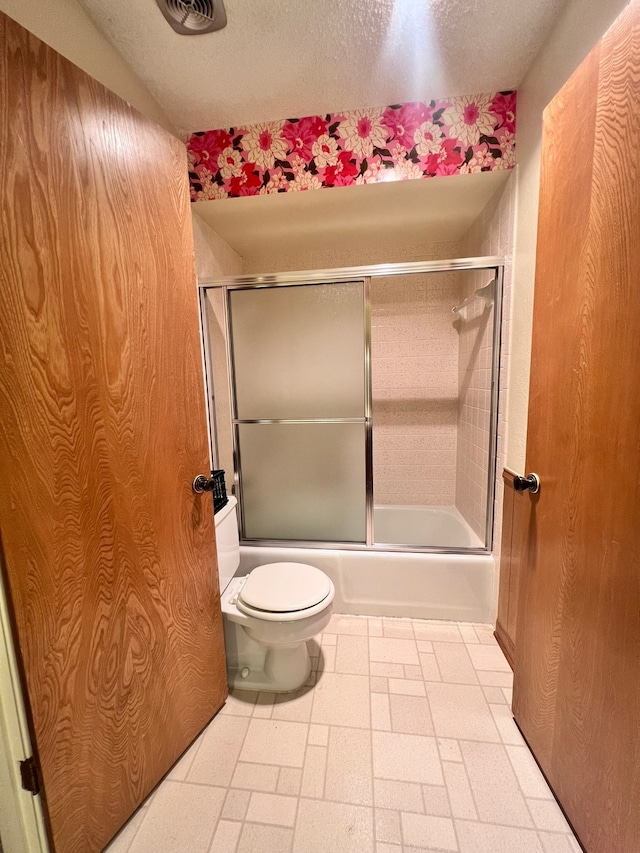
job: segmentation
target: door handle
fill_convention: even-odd
[[[215,482],[214,478],[208,478],[204,475],[201,474],[196,476],[192,484],[192,488],[195,493],[200,494],[213,491],[215,487]]]
[[[531,473],[526,476],[515,475],[514,478],[513,483],[515,491],[522,492],[528,490],[533,494],[539,493],[540,487],[540,480],[538,475],[534,473]]]

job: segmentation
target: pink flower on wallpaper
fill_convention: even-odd
[[[337,161],[339,149],[337,140],[327,134],[323,134],[314,143],[312,147],[312,155],[318,168],[323,168],[329,165],[335,165]]]
[[[511,132],[504,132],[501,137],[502,159],[504,163],[510,166],[515,166],[515,134]]]
[[[326,134],[327,128],[327,122],[318,116],[314,116],[301,119],[286,121],[282,129],[282,134],[288,143],[288,153],[295,153],[299,155],[307,161],[313,158],[312,149],[315,142],[322,136]]]
[[[351,152],[343,151],[338,156],[335,165],[327,166],[324,171],[324,184],[327,186],[344,186],[355,183],[355,178],[359,170],[351,158]]]
[[[495,93],[393,105],[381,108],[347,111],[233,128],[193,133],[187,143],[191,199],[199,200],[372,183],[513,168],[515,164],[515,92]]]
[[[227,180],[235,176],[240,175],[242,166],[242,156],[239,152],[228,146],[222,151],[218,157],[217,162],[220,173],[223,179]]]
[[[370,166],[361,174],[356,177],[355,183],[361,185],[373,183],[376,183],[387,180],[393,180],[393,169],[385,167],[382,163],[374,160]]]
[[[459,139],[464,147],[477,145],[481,135],[493,136],[495,121],[491,108],[492,98],[488,95],[469,96],[458,97],[451,106],[444,110],[442,118],[449,136]]]
[[[422,166],[410,160],[405,159],[394,166],[394,175],[396,180],[410,180],[422,178],[424,177],[424,172]]]
[[[311,172],[304,172],[296,177],[294,181],[290,183],[289,190],[292,191],[304,191],[314,189],[321,189],[322,185],[318,176],[310,173]]]
[[[459,169],[458,167],[462,164],[463,158],[460,152],[458,141],[454,139],[445,139],[438,151],[428,156],[425,161],[426,169],[429,173],[435,176],[440,175],[455,174]],[[455,171],[451,170],[455,166]]]
[[[500,126],[504,128],[511,133],[515,132],[516,91],[510,92],[498,93],[492,100],[490,108],[492,113],[498,117]]]
[[[432,119],[432,111],[426,104],[418,103],[409,103],[395,107],[389,107],[384,110],[382,121],[388,132],[389,141],[394,141],[409,151],[413,147],[415,132],[420,125]]]
[[[383,111],[379,109],[371,109],[367,110],[355,110],[348,113],[346,118],[340,122],[337,132],[339,136],[344,142],[344,147],[352,152],[361,159],[365,159],[373,154],[374,147],[384,148],[387,141],[387,131],[382,122]]]
[[[287,153],[287,142],[282,133],[284,122],[267,122],[254,125],[243,135],[241,145],[246,154],[248,160],[254,163],[262,170],[266,170],[274,166],[276,160],[284,160]]]
[[[190,139],[188,145],[189,156],[196,162],[202,164],[210,164],[214,169],[218,156],[223,149],[231,145],[231,136],[226,130],[215,130],[207,132],[200,136],[194,134]]]
[[[442,128],[432,122],[424,122],[415,130],[414,139],[417,154],[423,157],[435,153],[440,149],[442,140],[444,135]]]
[[[240,174],[232,177],[229,182],[229,190],[231,194],[238,196],[257,195],[259,189],[262,185],[262,180],[256,170],[256,164],[252,163],[245,163],[241,168]]]
[[[289,180],[284,174],[282,168],[276,168],[270,172],[270,177],[264,189],[269,194],[284,191],[288,188]]]

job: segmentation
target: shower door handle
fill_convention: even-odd
[[[515,475],[514,478],[513,483],[515,491],[522,492],[528,490],[533,494],[539,493],[540,487],[540,480],[538,475],[534,473],[531,473],[526,476]]]

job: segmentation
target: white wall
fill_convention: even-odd
[[[158,124],[175,134],[175,129],[155,99],[119,53],[106,39],[91,20],[82,6],[75,0],[0,0],[0,9],[40,39]]]
[[[194,209],[197,205],[191,204],[196,270],[197,278],[223,278],[240,275],[243,271],[243,260],[215,230],[197,214]]]
[[[518,175],[515,227],[514,273],[508,407],[508,440],[506,464],[513,469],[523,471],[525,461],[532,318],[540,167],[540,150],[543,110],[626,5],[626,0],[572,0],[566,7],[518,90],[517,141]],[[568,169],[571,164],[571,152],[568,157]]]

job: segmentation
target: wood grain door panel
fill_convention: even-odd
[[[0,249],[0,527],[6,574],[55,851],[100,851],[225,701],[226,680],[215,550],[215,532],[210,497],[193,495],[190,481],[209,467],[185,152],[183,145],[0,13],[0,115],[4,116],[0,144],[2,241]]]
[[[545,111],[537,261],[527,467],[541,475],[541,491],[532,502],[533,525],[521,548],[523,556],[514,691],[514,715],[588,853],[638,853],[640,849],[640,517],[640,380],[639,289],[640,249],[640,168],[637,157],[640,135],[640,3],[634,0]]]

